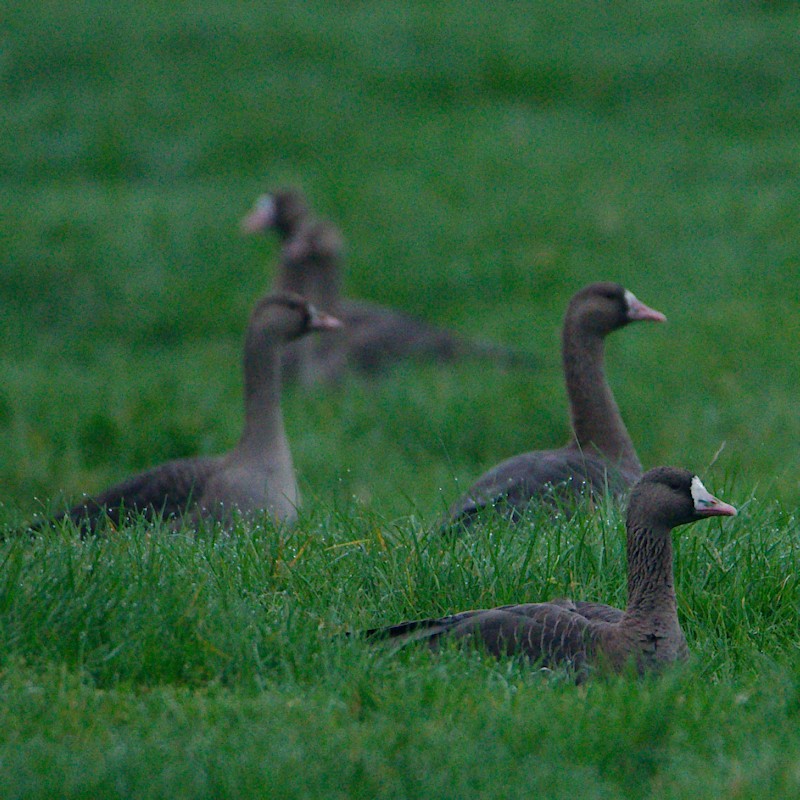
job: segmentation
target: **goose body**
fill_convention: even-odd
[[[473,358],[491,359],[501,364],[534,367],[538,361],[532,356],[491,343],[468,339],[403,312],[371,302],[346,298],[341,295],[342,238],[335,226],[310,214],[304,195],[296,189],[283,189],[259,198],[253,209],[243,220],[242,229],[247,233],[261,233],[271,229],[277,233],[282,245],[278,269],[274,283],[275,288],[299,292],[343,320],[344,326],[340,334],[315,341],[311,339],[296,343],[285,350],[287,374],[298,375],[304,384],[337,381],[349,367],[367,373],[375,373],[407,358],[445,362]]]
[[[195,524],[201,519],[228,521],[234,513],[247,514],[264,510],[279,520],[290,521],[294,519],[299,502],[297,483],[280,407],[280,356],[283,345],[313,331],[333,330],[341,325],[337,319],[319,311],[304,299],[292,293],[278,293],[263,298],[251,313],[244,350],[245,425],[236,448],[224,455],[173,460],[134,476],[76,505],[55,520],[68,517],[81,526],[94,530],[106,515],[114,525],[122,525],[127,514],[139,512],[175,519],[177,523]]]
[[[554,502],[571,501],[584,494],[601,495],[607,491],[617,495],[627,490],[642,474],[641,465],[605,376],[604,363],[604,339],[610,333],[635,321],[665,321],[664,315],[648,307],[620,284],[594,282],[574,295],[568,307],[562,331],[562,356],[573,434],[571,440],[562,448],[529,452],[509,458],[488,471],[452,506],[449,513],[450,523],[469,523],[475,514],[488,507],[496,507],[516,519],[532,501],[547,499]]]
[[[678,620],[673,576],[671,529],[712,516],[733,516],[737,510],[710,494],[697,476],[684,469],[661,467],[648,471],[636,484],[631,492],[627,515],[628,602],[624,610],[593,602],[574,602],[568,599],[503,606],[491,609],[469,611],[443,617],[407,622],[366,632],[370,638],[404,641],[423,640],[435,649],[444,638],[478,640],[489,653],[498,656],[520,654],[543,666],[565,665],[582,675],[588,666],[600,665],[619,672],[631,661],[641,673],[687,658],[688,651],[686,640]]]

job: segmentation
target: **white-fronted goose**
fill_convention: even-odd
[[[658,467],[647,472],[635,485],[630,496],[626,521],[627,539],[628,585],[627,607],[625,611],[597,603],[561,599],[545,603],[510,605],[487,610],[468,611],[445,617],[407,622],[366,632],[371,639],[426,640],[434,650],[444,637],[477,639],[494,656],[521,654],[543,666],[565,665],[582,677],[587,666],[598,664],[619,672],[631,661],[640,672],[661,667],[687,657],[687,644],[679,623],[673,577],[672,548],[670,532],[675,527],[713,516],[734,516],[737,509],[710,494],[697,476],[685,469]]]
[[[243,355],[245,421],[242,435],[236,447],[225,455],[174,460],[132,477],[96,496],[85,500],[55,519],[71,518],[78,525],[93,531],[105,515],[117,526],[123,522],[127,512],[142,512],[149,515],[175,519],[176,523],[196,524],[201,518],[226,521],[237,511],[242,514],[266,510],[278,520],[292,521],[299,503],[298,489],[280,406],[281,384],[280,354],[284,345],[312,331],[326,331],[340,328],[339,320],[320,311],[300,296],[290,293],[276,293],[261,299],[252,311],[247,330]]]
[[[468,339],[404,313],[370,302],[348,299],[341,296],[342,237],[332,223],[310,216],[304,195],[298,189],[282,189],[258,199],[253,209],[242,222],[242,230],[249,234],[275,230],[283,244],[273,287],[297,291],[337,315],[344,322],[344,330],[337,336],[299,342],[285,352],[287,372],[299,372],[300,379],[306,384],[338,380],[349,365],[364,372],[374,372],[408,358],[417,358],[444,362],[472,358],[486,358],[502,365],[536,366],[537,361],[533,356],[491,343]]]
[[[616,494],[623,492],[642,474],[642,468],[605,376],[604,365],[604,339],[610,333],[636,320],[665,321],[665,315],[648,307],[621,285],[612,283],[593,283],[577,292],[570,301],[563,324],[562,343],[563,364],[573,433],[570,443],[560,449],[530,452],[507,459],[484,474],[450,509],[450,522],[468,523],[481,509],[494,506],[516,519],[535,497],[571,501],[587,492],[601,494],[607,489]]]

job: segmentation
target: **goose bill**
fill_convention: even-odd
[[[658,322],[666,322],[666,316],[662,313],[648,306],[642,302],[630,291],[626,289],[625,298],[627,306],[627,316],[630,321],[641,321],[646,320]]]
[[[708,492],[698,477],[694,476],[691,487],[691,492],[696,513],[701,516],[734,516],[738,513],[735,507],[722,501]]]

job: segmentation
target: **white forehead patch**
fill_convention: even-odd
[[[275,202],[274,197],[270,194],[263,194],[257,200],[256,205],[259,211],[270,215],[274,213],[275,207]]]
[[[635,296],[629,289],[625,289],[624,296],[625,300],[628,310],[629,310],[635,305],[639,303],[638,299]]]
[[[694,475],[691,484],[691,494],[694,502],[695,510],[701,510],[707,508],[717,502],[715,497],[709,493],[698,476]]]

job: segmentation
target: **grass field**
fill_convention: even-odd
[[[347,291],[540,355],[537,372],[403,364],[376,381],[354,377],[335,390],[285,392],[284,412],[305,502],[295,529],[277,529],[268,521],[234,535],[173,536],[139,524],[108,540],[80,542],[68,529],[30,542],[12,538],[0,545],[0,797],[598,797],[796,797],[800,791],[800,585],[800,415],[797,411],[800,259],[800,6],[779,0],[710,2],[350,3],[11,3],[0,14],[0,527],[11,531],[33,515],[168,458],[226,450],[241,426],[240,342],[249,309],[270,283],[275,242],[242,238],[237,223],[258,193],[286,182],[302,184],[318,212],[337,221],[348,240]],[[710,489],[742,509],[736,520],[699,524],[676,534],[676,579],[681,617],[694,657],[688,665],[658,679],[598,678],[581,687],[472,652],[371,649],[340,631],[466,608],[564,595],[624,604],[624,526],[616,507],[554,525],[537,518],[516,531],[489,522],[461,541],[443,541],[435,531],[439,513],[469,481],[506,455],[565,442],[568,429],[558,350],[560,320],[572,292],[595,279],[617,280],[669,317],[666,326],[636,326],[608,340],[609,379],[645,467],[669,462],[698,470]]]

